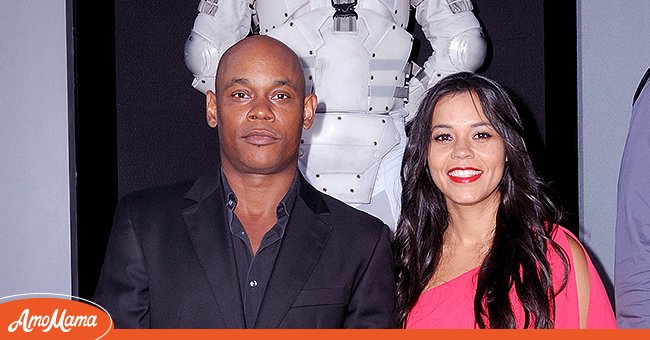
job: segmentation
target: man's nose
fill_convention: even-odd
[[[275,119],[275,116],[272,109],[270,104],[267,100],[263,99],[258,99],[253,106],[250,111],[248,115],[248,120],[262,120],[271,121]]]

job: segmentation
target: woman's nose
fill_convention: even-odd
[[[474,155],[474,153],[469,142],[462,139],[456,141],[453,148],[452,157],[457,159],[472,158]]]

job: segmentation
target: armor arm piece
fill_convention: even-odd
[[[247,36],[250,30],[252,11],[248,0],[200,0],[197,16],[190,34],[185,43],[184,50],[184,58],[186,66],[194,76],[192,86],[204,94],[209,90],[214,91],[214,85],[216,71],[220,57],[233,44]]]
[[[420,25],[425,36],[432,46],[432,55],[428,57],[422,68],[415,72],[409,81],[409,101],[406,106],[409,113],[407,121],[413,120],[420,101],[425,92],[442,78],[450,74],[462,71],[476,71],[484,62],[487,49],[487,44],[480,24],[472,12],[473,8],[471,0],[411,0],[412,5],[416,8],[415,18]]]

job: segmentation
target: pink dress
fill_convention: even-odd
[[[479,268],[477,267],[445,283],[423,292],[407,318],[406,329],[470,329],[477,328],[474,317],[473,302],[476,286],[476,280]],[[565,289],[555,297],[555,328],[562,329],[580,329],[578,307],[577,290],[573,259],[571,249],[567,238],[567,234],[576,239],[569,231],[562,227],[558,227],[554,240],[565,250],[570,264],[568,281]],[[589,257],[586,253],[589,268],[590,290],[589,304],[586,327],[594,329],[612,329],[617,327],[614,313],[601,279]],[[549,259],[553,272],[560,275],[553,275],[554,287],[559,287],[562,279],[563,267],[561,260],[553,250],[549,250]],[[514,308],[516,322],[520,329],[523,325],[523,311],[519,308]],[[513,289],[511,293],[511,301],[518,301]]]

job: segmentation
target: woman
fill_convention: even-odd
[[[393,243],[396,256],[397,300],[400,322],[404,328],[616,328],[614,315],[601,280],[579,241],[566,229],[559,225],[560,213],[549,197],[544,192],[545,186],[535,172],[523,138],[524,132],[519,115],[505,90],[497,83],[481,75],[464,72],[451,75],[440,81],[427,93],[411,126],[401,176],[403,186],[401,215]]]

